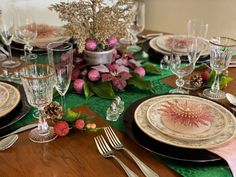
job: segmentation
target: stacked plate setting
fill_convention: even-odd
[[[140,129],[147,135],[153,139],[163,143],[178,147],[184,148],[197,149],[206,149],[218,146],[227,142],[231,140],[234,136],[236,129],[236,123],[234,115],[224,107],[212,101],[203,98],[187,95],[162,95],[164,96],[159,96],[148,99],[140,104],[135,111],[134,118],[135,122]],[[168,103],[176,101],[180,101],[179,100],[193,103],[197,105],[200,105],[209,111],[211,114],[212,121],[202,126],[187,126],[176,123],[177,122],[166,121],[165,116],[163,116],[162,111],[163,107]]]
[[[19,103],[21,98],[20,93],[18,89],[12,85],[8,84],[9,83],[0,82],[0,118],[6,115],[12,111]]]
[[[179,41],[180,45],[187,45],[188,37],[187,35],[162,35],[164,36],[160,36],[156,37],[149,41],[149,44],[152,49],[157,52],[166,55],[170,55],[171,51],[171,40],[174,38],[181,38],[183,39]],[[207,40],[202,40],[203,44],[203,50],[201,54],[202,56],[206,56],[209,55],[209,45]],[[180,47],[180,51],[181,53],[181,49]]]

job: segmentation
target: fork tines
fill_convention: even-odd
[[[112,146],[118,145],[122,144],[121,143],[113,130],[110,126],[108,127],[107,127],[104,129],[109,141],[110,142]]]
[[[104,153],[109,153],[107,152],[112,151],[108,144],[107,143],[102,135],[95,137],[94,139],[97,147],[100,153],[100,154],[104,155]]]

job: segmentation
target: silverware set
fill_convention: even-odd
[[[146,177],[159,177],[159,175],[157,174],[150,168],[145,164],[129,150],[122,144],[111,127],[106,127],[104,130],[110,144],[115,150],[123,150],[127,153],[129,154],[129,155],[134,161]],[[121,166],[129,177],[137,177],[137,175],[130,169],[118,158],[113,154],[115,154],[110,147],[103,136],[102,135],[98,135],[100,136],[95,137],[95,142],[98,150],[103,157],[107,158],[111,157],[115,159]]]

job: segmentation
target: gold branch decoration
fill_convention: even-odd
[[[102,0],[81,0],[78,2],[75,1],[71,2],[62,2],[50,5],[48,9],[54,11],[59,14],[59,18],[66,23],[65,28],[65,33],[76,38],[78,46],[78,51],[81,52],[85,49],[85,43],[87,39],[94,39],[105,49],[106,45],[106,41],[109,37],[114,36],[117,38],[127,37],[128,33],[126,29],[127,25],[132,18],[132,10],[135,0],[116,0],[116,2],[110,5],[106,3]]]

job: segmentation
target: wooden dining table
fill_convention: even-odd
[[[96,131],[81,131],[74,129],[69,132],[69,134],[63,137],[59,137],[53,141],[48,143],[39,144],[31,142],[28,137],[29,130],[19,134],[19,140],[10,148],[0,152],[0,177],[118,177],[127,176],[126,174],[115,160],[111,158],[107,159],[100,155],[95,144],[94,137],[102,134],[106,139],[106,136],[103,129]],[[141,160],[152,169],[161,177],[176,177],[181,175],[171,169],[160,160],[158,156],[151,153],[137,144],[126,134],[118,130],[114,127],[112,127],[122,143]],[[89,104],[77,106],[72,110],[81,112],[94,118],[92,121],[96,123],[97,127],[102,127],[109,126],[111,123],[103,118],[91,109]],[[114,151],[115,155],[120,158],[123,162],[139,176],[144,176],[142,172],[125,151]],[[224,91],[236,95],[236,68],[228,68],[229,74],[233,79],[224,89]],[[172,86],[175,86],[175,76],[172,76],[162,79],[163,82]],[[230,109],[232,107],[226,99],[218,101]],[[150,30],[145,30],[144,34],[153,32]],[[199,70],[204,69],[202,66]],[[194,95],[195,93],[190,93]]]

